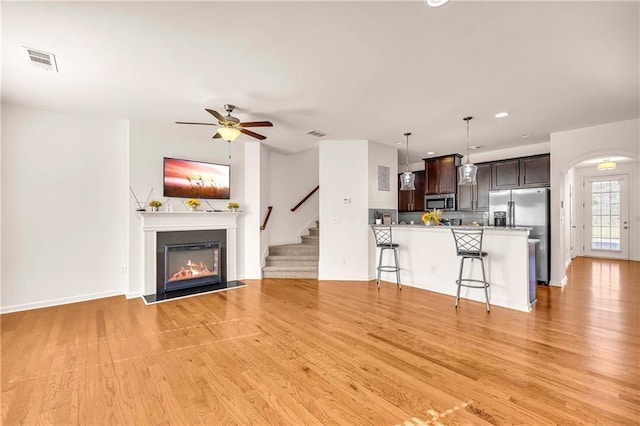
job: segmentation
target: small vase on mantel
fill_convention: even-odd
[[[189,210],[192,212],[198,211],[197,210],[197,206],[189,206]]]

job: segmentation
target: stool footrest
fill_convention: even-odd
[[[393,272],[400,271],[401,269],[401,268],[393,266],[386,266],[382,265],[384,266],[379,266],[377,269],[384,272]]]
[[[485,283],[485,281],[476,279],[463,279],[461,280],[456,280],[456,284],[462,286],[470,288],[482,288],[489,287],[489,282]],[[483,284],[481,285],[476,285],[466,284],[463,282],[475,282]]]

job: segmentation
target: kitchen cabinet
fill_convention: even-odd
[[[489,211],[489,195],[491,179],[491,163],[483,163],[475,165],[478,167],[476,177],[477,185],[471,186],[458,186],[458,191],[457,195],[458,199],[458,210],[479,211]]]
[[[425,189],[425,194],[443,194],[456,193],[457,187],[457,169],[461,164],[462,155],[458,154],[452,154],[446,156],[424,159],[425,163],[426,178]]]
[[[425,171],[414,171],[415,177],[415,191],[401,191],[398,189],[398,210],[400,212],[424,211],[424,193]],[[403,174],[398,174],[398,188],[400,187],[400,176]]]
[[[492,189],[504,189],[519,188],[519,159],[514,159],[512,160],[506,160],[493,162],[491,166],[492,178]]]
[[[550,186],[550,157],[548,154],[492,162],[491,166],[491,189],[506,189]]]
[[[520,160],[521,177],[521,181],[520,183],[521,187],[543,187],[550,186],[550,155],[540,155],[542,156],[525,157]]]

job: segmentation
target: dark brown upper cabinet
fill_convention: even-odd
[[[415,177],[415,191],[400,191],[400,178],[401,174],[398,175],[398,211],[403,212],[424,211],[424,193],[425,171],[414,171]]]
[[[458,190],[457,194],[458,200],[458,210],[477,211],[488,211],[489,207],[489,195],[491,179],[491,163],[485,163],[483,164],[475,164],[478,168],[476,177],[477,185],[469,186],[458,186]]]
[[[543,155],[541,156],[525,157],[520,160],[521,178],[521,187],[541,187],[550,186],[550,155]]]
[[[461,164],[461,160],[462,156],[458,153],[445,156],[425,159],[426,182],[425,185],[425,194],[441,194],[456,193],[457,189],[457,169]]]
[[[505,189],[535,187],[543,187],[550,186],[550,154],[540,155],[493,162],[491,165],[491,189]]]

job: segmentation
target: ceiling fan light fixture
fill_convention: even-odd
[[[221,126],[217,130],[221,137],[225,140],[229,142],[233,141],[241,134],[240,130],[234,127],[225,126]]]
[[[465,164],[464,164],[458,168],[458,186],[469,186],[477,184],[477,166],[470,162],[469,145],[469,123],[474,117],[469,116],[462,119],[466,122],[466,155]]]
[[[403,134],[406,138],[406,170],[400,177],[400,191],[410,191],[415,190],[415,175],[409,169],[408,143],[408,140],[411,133],[408,132]]]

